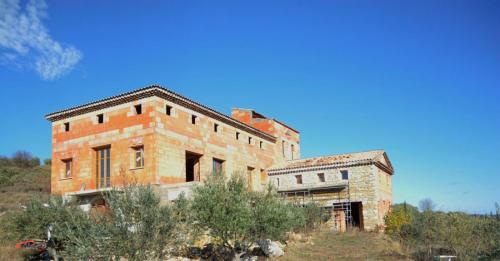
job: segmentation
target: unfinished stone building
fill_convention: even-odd
[[[192,187],[200,183],[214,172],[235,173],[245,173],[250,190],[261,190],[271,180],[283,194],[297,198],[299,191],[293,183],[297,176],[288,171],[304,171],[302,185],[313,186],[308,177],[318,168],[308,160],[300,160],[300,139],[299,132],[277,120],[268,118],[252,110],[234,108],[230,117],[157,85],[147,87],[45,115],[52,124],[52,154],[51,193],[67,196],[77,197],[85,208],[101,204],[100,193],[128,182],[154,185],[163,201],[175,200],[182,192],[189,194]],[[383,154],[380,162],[366,165],[345,165],[342,170],[347,168],[351,177],[349,189],[332,195],[343,197],[352,195],[346,191],[356,192],[349,202],[359,202],[361,215],[358,223],[368,230],[384,223],[382,219],[392,200],[390,180],[393,170],[384,152],[376,152]],[[338,180],[331,170],[324,172],[325,183],[317,186],[341,184],[346,181]],[[343,200],[331,201],[325,193],[325,199],[321,201],[325,208],[332,208]],[[356,212],[351,209],[340,223],[352,222],[351,215]],[[388,174],[382,187],[382,174],[372,175],[376,169]],[[312,162],[329,161],[327,157],[317,159]],[[383,159],[387,168],[382,170]],[[312,189],[308,195],[317,194]],[[301,168],[295,168],[300,164],[306,164]],[[333,213],[338,213],[338,209],[334,209]]]
[[[278,163],[268,170],[270,182],[276,187],[278,191],[292,201],[302,205],[312,202],[316,202],[329,211],[332,217],[330,224],[339,230],[344,230],[347,224],[362,229],[372,230],[383,227],[384,217],[392,203],[392,187],[391,180],[393,172],[392,166],[385,152],[380,150],[371,151],[312,158],[295,160]]]

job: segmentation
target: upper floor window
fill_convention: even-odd
[[[283,139],[282,144],[282,156],[285,157],[285,142]]]
[[[191,122],[192,124],[196,124],[197,116],[196,115],[192,115],[191,118]]]
[[[172,106],[166,105],[166,115],[171,116],[172,108]]]
[[[135,168],[140,168],[144,167],[144,146],[138,146],[133,148],[134,152],[134,159],[135,163],[134,164]]]
[[[291,159],[293,160],[294,159],[294,155],[295,149],[294,144],[291,144]]]
[[[65,166],[65,171],[64,178],[68,178],[72,177],[73,163],[72,158],[63,160],[63,162]]]
[[[296,180],[296,184],[303,184],[302,175],[297,175],[295,176]]]
[[[260,149],[263,149],[263,141],[260,141],[259,144]]]
[[[214,124],[214,132],[218,132],[219,128],[219,124],[215,123]]]
[[[324,181],[325,183],[325,177],[324,173],[319,173],[317,174],[319,182],[323,183]]]
[[[66,133],[67,132],[70,130],[70,124],[71,123],[68,122],[64,123],[64,127]]]
[[[97,120],[98,124],[100,124],[104,123],[104,115],[102,114],[98,114],[97,116]]]
[[[240,136],[240,133],[238,132],[236,132],[236,140],[239,140]]]
[[[251,146],[252,142],[252,137],[248,137],[248,144],[250,144]]]
[[[143,105],[139,104],[134,106],[136,115],[138,115],[142,114],[142,106]]]
[[[349,175],[348,170],[341,170],[342,181],[343,180],[347,180],[349,179]]]

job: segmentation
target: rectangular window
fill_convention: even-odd
[[[68,122],[64,123],[64,127],[66,133],[67,132],[70,130],[70,124],[71,123]]]
[[[172,108],[171,106],[167,105],[166,106],[166,115],[171,116]]]
[[[191,118],[191,122],[192,124],[196,124],[197,115],[196,117],[196,115],[192,115]]]
[[[110,161],[110,147],[105,147],[107,148],[97,149],[96,152],[96,187],[97,189],[102,188],[106,188],[110,187],[110,168],[111,170]]]
[[[136,114],[137,115],[143,114],[142,113],[142,106],[143,105],[139,104],[134,106]]]
[[[282,155],[285,159],[285,141],[282,141]]]
[[[63,161],[65,165],[65,172],[64,177],[67,178],[73,177],[72,176],[72,159],[67,159],[63,160]]]
[[[296,184],[303,184],[302,177],[302,175],[297,175],[295,176],[296,180]]]
[[[214,132],[218,132],[219,125],[216,123],[214,123]]]
[[[319,182],[324,183],[325,181],[325,177],[324,173],[318,173],[317,176],[318,174],[318,178]]]
[[[98,114],[97,117],[98,124],[100,124],[104,123],[104,115],[102,114]]]
[[[263,149],[263,141],[260,141],[259,144],[260,149]]]
[[[221,174],[223,171],[223,165],[224,161],[219,159],[213,158],[213,173],[216,174]]]
[[[295,149],[293,144],[291,144],[291,159],[293,160],[294,159],[294,155]]]
[[[341,170],[342,180],[348,180],[349,178],[348,171],[346,170]]]
[[[133,147],[134,155],[134,164],[135,168],[143,168],[144,166],[144,146]]]
[[[277,178],[277,185],[279,188],[280,184],[280,178]]]
[[[240,136],[240,133],[238,132],[236,132],[236,140],[239,140]]]
[[[252,142],[252,137],[248,137],[248,144],[250,144],[251,146]]]

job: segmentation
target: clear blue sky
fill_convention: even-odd
[[[10,155],[18,149],[27,150],[42,158],[51,157],[51,124],[42,117],[47,113],[156,83],[160,84],[229,115],[231,107],[253,108],[265,115],[277,118],[301,131],[303,157],[377,149],[386,150],[396,170],[393,186],[395,202],[407,201],[413,204],[426,197],[432,198],[440,209],[488,213],[500,199],[500,1],[492,1],[184,1],[145,1],[140,5],[125,1],[48,1],[47,6],[10,0],[0,0],[0,16],[9,26],[0,27],[0,98],[2,113],[0,155]],[[23,14],[33,30],[19,29]]]

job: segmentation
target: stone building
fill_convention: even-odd
[[[272,167],[268,171],[270,182],[277,188],[279,192],[298,204],[304,205],[310,202],[315,202],[331,212],[333,226],[340,230],[344,230],[346,224],[368,230],[383,228],[384,218],[392,203],[392,188],[391,179],[394,171],[386,153],[381,150],[370,151],[296,160],[281,162]]]
[[[269,182],[268,169],[271,179],[276,182],[275,177],[289,175],[284,172],[300,162],[300,136],[298,131],[275,119],[268,118],[252,110],[244,109],[233,109],[230,117],[157,85],[147,87],[45,115],[47,119],[52,122],[52,152],[51,193],[78,198],[84,207],[89,207],[103,203],[99,199],[101,192],[123,185],[128,182],[154,185],[163,201],[175,200],[182,191],[189,194],[192,187],[201,182],[214,172],[223,172],[229,175],[236,172],[246,175],[250,190],[262,190]],[[358,191],[363,191],[363,214],[368,217],[377,211],[384,211],[376,204],[384,192],[384,199],[390,203],[391,188],[389,183],[386,191],[372,182],[380,180],[370,175],[365,175]],[[373,171],[371,165],[356,166],[351,171],[360,168]],[[373,228],[371,220],[365,223],[365,228]],[[325,172],[325,176],[330,182],[330,175]]]

